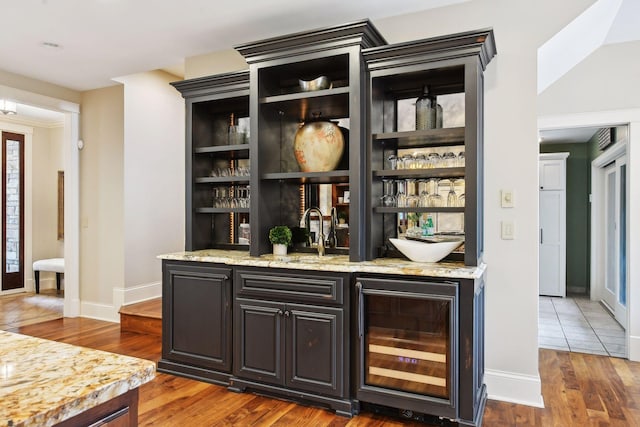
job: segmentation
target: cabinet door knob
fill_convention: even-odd
[[[277,312],[278,315],[281,316],[283,315],[283,312],[280,308]]]
[[[289,317],[291,314],[289,310],[286,310],[284,313],[285,317]]]

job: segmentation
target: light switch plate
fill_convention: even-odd
[[[514,226],[514,222],[512,221],[502,221],[501,224],[501,238],[504,240],[513,240],[514,238],[515,233]]]
[[[501,207],[504,208],[513,208],[514,206],[514,200],[513,191],[511,190],[501,190]]]

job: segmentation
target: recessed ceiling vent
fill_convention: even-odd
[[[596,132],[597,142],[598,140],[598,146],[600,150],[605,150],[615,139],[615,128],[602,128]]]

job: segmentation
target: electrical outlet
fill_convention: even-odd
[[[514,207],[513,192],[512,190],[501,190],[501,207],[504,208],[512,208]]]
[[[514,226],[514,222],[512,221],[502,221],[501,224],[501,238],[504,240],[513,240],[514,238],[515,233]]]

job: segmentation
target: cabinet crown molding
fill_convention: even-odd
[[[466,32],[389,45],[374,47],[363,50],[363,56],[370,70],[381,69],[400,64],[412,64],[423,63],[468,57],[478,57],[483,72],[496,53],[495,39],[491,28]]]
[[[234,48],[242,55],[249,64],[291,56],[296,53],[305,54],[326,50],[333,50],[337,48],[358,45],[364,49],[388,44],[385,39],[368,19],[331,27],[301,32],[240,45]]]

